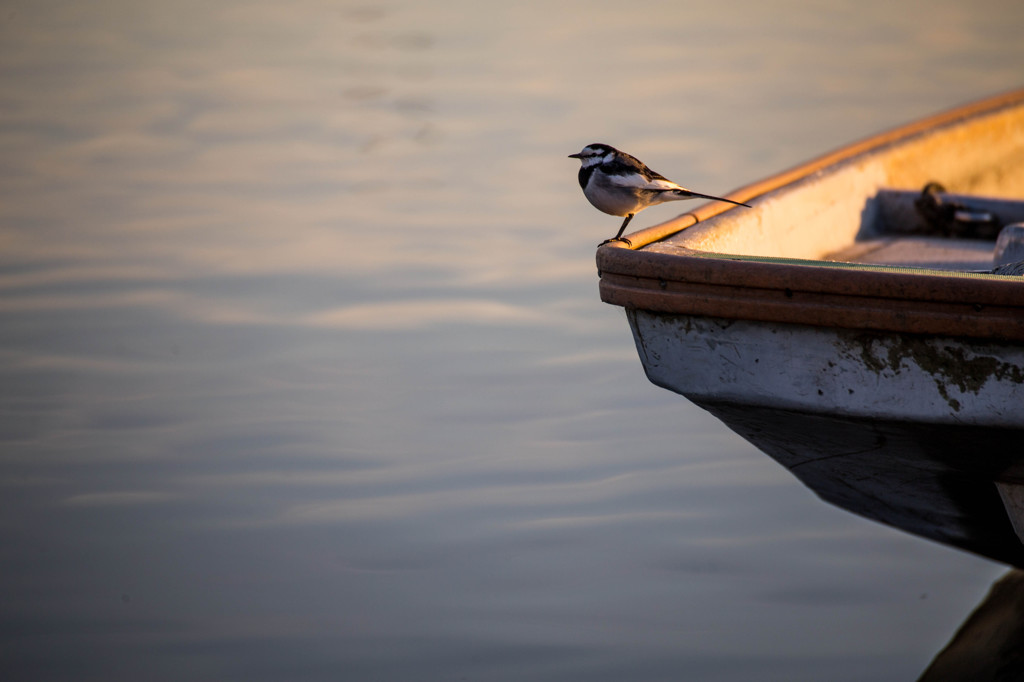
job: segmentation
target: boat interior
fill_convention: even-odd
[[[986,272],[996,267],[1024,261],[1024,202],[971,195],[947,194],[938,183],[931,183],[919,192],[881,190],[868,201],[868,208],[864,211],[860,230],[852,244],[823,257],[829,261],[924,268],[938,270]]]
[[[809,173],[805,167],[789,181],[783,173],[770,187],[747,187],[731,196],[751,197],[753,207],[702,207],[675,220],[693,222],[684,229],[642,246],[644,251],[693,255],[697,252],[765,258],[794,259],[988,273],[996,266],[1024,260],[1024,107],[1020,103],[984,115],[953,121],[836,159],[821,159],[820,168]]]

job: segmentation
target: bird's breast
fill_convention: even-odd
[[[625,216],[635,212],[646,206],[646,202],[641,199],[639,189],[611,182],[606,175],[599,172],[591,174],[584,188],[584,193],[591,204],[599,210],[605,213],[618,216]]]

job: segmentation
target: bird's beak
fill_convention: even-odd
[[[577,159],[582,157],[582,153],[576,153],[574,154],[568,155],[568,158],[577,158]]]

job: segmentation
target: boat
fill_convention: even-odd
[[[822,498],[858,514],[1019,567],[1024,565],[1024,279],[1012,273],[1024,254],[1024,89],[975,102],[863,140],[726,195],[753,208],[709,202],[673,219],[600,246],[596,255],[602,301],[624,308],[643,368],[651,382],[688,398],[788,468]]]

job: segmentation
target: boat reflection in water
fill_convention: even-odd
[[[1017,491],[1024,489],[1016,472],[1024,461],[1019,432],[1013,430],[948,428],[938,426],[926,432],[905,430],[900,424],[849,421],[825,416],[731,406],[705,406],[728,426],[784,466],[825,501],[875,521],[1018,567],[1024,567],[1024,544],[1014,529],[1024,527]],[[1024,679],[1024,571],[1016,567],[994,584],[989,594],[920,678],[920,682]]]
[[[1014,569],[994,584],[988,595],[965,622],[949,644],[936,657],[918,682],[976,682],[982,680],[997,680],[1009,682],[1024,679],[1024,589],[1024,571]]]

